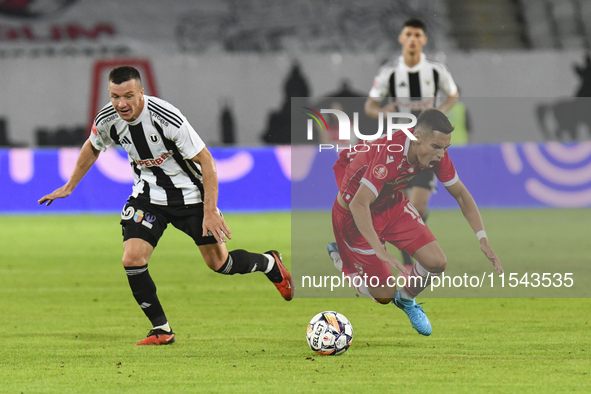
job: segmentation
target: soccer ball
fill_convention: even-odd
[[[307,331],[306,335],[308,343],[311,349],[322,355],[338,355],[343,353],[348,349],[351,344],[353,336],[353,331],[352,326],[348,319],[343,315],[334,311],[324,311],[314,316],[311,320],[307,327]]]

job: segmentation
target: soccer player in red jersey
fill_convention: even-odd
[[[403,28],[398,37],[402,49],[401,53],[382,66],[377,74],[365,104],[365,114],[372,118],[378,118],[380,113],[389,112],[410,112],[417,116],[426,108],[436,108],[445,113],[458,101],[458,90],[450,71],[444,63],[423,53],[423,48],[427,43],[426,26],[423,21],[413,18],[404,22]],[[432,193],[436,193],[436,182],[434,173],[430,171],[424,171],[413,179],[406,188],[404,192],[426,223],[428,216],[428,203]],[[403,256],[405,265],[412,265],[412,260],[409,255],[403,252]],[[442,103],[436,106],[436,98],[440,94],[446,98]],[[384,97],[391,102],[382,107]]]
[[[460,180],[447,151],[453,129],[446,116],[436,109],[428,109],[419,116],[415,129],[410,129],[417,140],[412,140],[401,130],[392,134],[391,141],[385,136],[371,143],[361,142],[357,150],[342,151],[334,168],[339,190],[332,212],[333,228],[336,239],[336,247],[329,247],[329,253],[337,266],[351,279],[358,275],[377,279],[356,288],[361,292],[372,297],[378,302],[384,304],[392,302],[406,312],[414,328],[422,335],[430,335],[432,331],[430,321],[415,299],[429,284],[431,276],[440,275],[446,268],[446,257],[435,238],[414,207],[401,191],[419,173],[432,170],[458,203],[464,216],[477,236],[481,250],[492,263],[497,273],[503,272],[500,260],[489,244],[479,210],[472,196]],[[407,274],[401,262],[385,250],[385,241],[408,253],[417,260],[413,266],[405,287],[397,290],[393,285],[391,267]]]

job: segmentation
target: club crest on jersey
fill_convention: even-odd
[[[149,142],[155,145],[159,144],[161,142],[161,138],[159,134],[155,133],[151,133],[148,138]]]
[[[379,164],[380,165],[376,165],[373,169],[372,172],[375,178],[378,179],[382,180],[383,179],[387,176],[388,172],[388,171],[385,165]]]
[[[137,210],[134,216],[133,215],[133,220],[137,223],[143,222],[142,221],[144,217],[144,212],[141,210]]]
[[[134,216],[135,210],[132,206],[129,206],[123,210],[121,214],[122,220],[128,220]]]

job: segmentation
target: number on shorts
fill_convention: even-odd
[[[412,218],[417,220],[420,224],[425,225],[425,224],[421,216],[414,206],[413,206],[409,201],[405,207],[404,205],[404,211],[408,213],[412,216]]]

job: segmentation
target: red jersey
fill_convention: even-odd
[[[372,209],[378,208],[399,190],[407,186],[412,179],[419,173],[431,170],[430,168],[424,168],[418,163],[410,164],[407,157],[410,140],[404,132],[400,130],[393,134],[389,142],[385,136],[370,143],[363,141],[356,145],[356,149],[349,149],[341,152],[337,161],[333,167],[341,196],[345,202],[350,203],[362,183],[371,189],[377,198],[372,205]],[[444,186],[451,186],[459,179],[452,162],[446,151],[444,157],[432,169]]]

